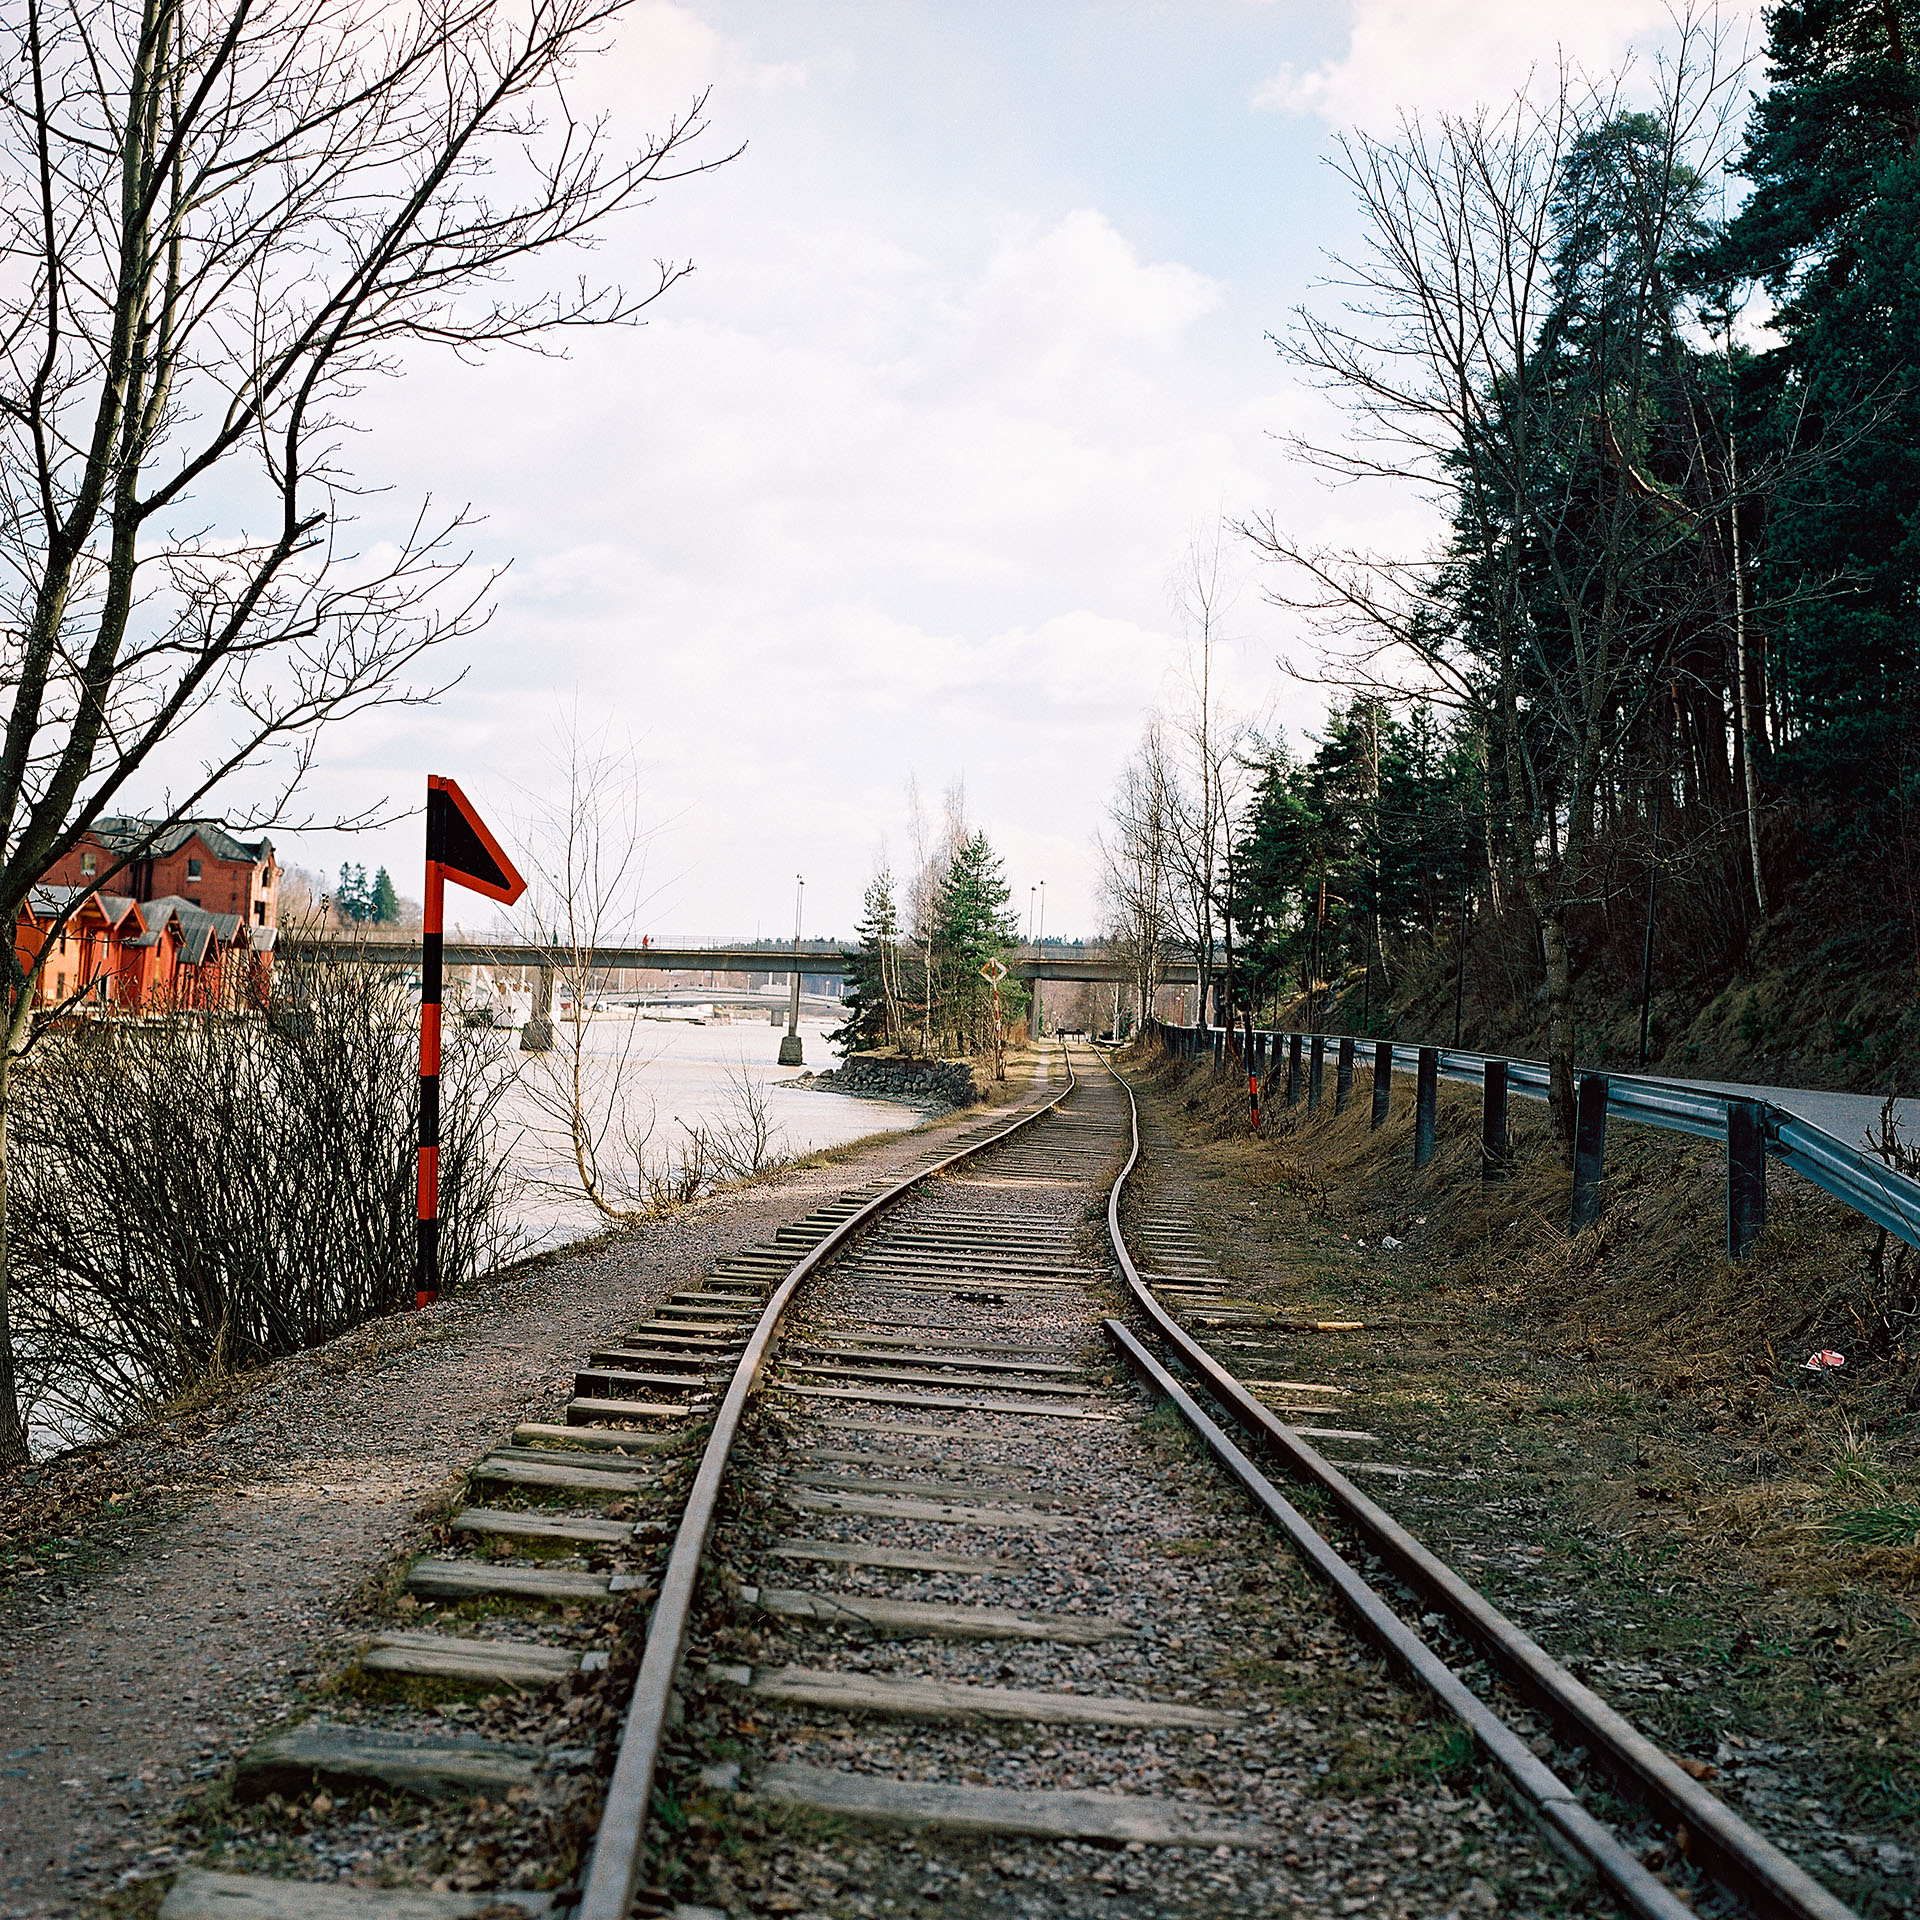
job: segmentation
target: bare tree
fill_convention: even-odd
[[[612,738],[610,728],[585,733],[576,715],[563,726],[550,793],[560,796],[530,823],[525,836],[529,887],[518,909],[523,940],[542,954],[543,987],[553,1005],[534,1007],[541,1045],[530,1056],[521,1079],[539,1130],[572,1167],[572,1189],[610,1221],[636,1220],[647,1212],[645,1165],[656,1118],[638,1083],[642,1067],[637,1006],[622,1020],[595,1019],[607,948],[629,944],[640,908],[648,830],[644,818],[639,765],[632,744]]]
[[[1111,944],[1128,960],[1141,1007],[1150,1013],[1161,978],[1171,921],[1169,841],[1172,829],[1171,773],[1167,765],[1160,718],[1150,719],[1139,748],[1124,768],[1109,806],[1107,827],[1098,836],[1102,890],[1111,920]]]
[[[1396,139],[1346,138],[1334,166],[1359,200],[1369,250],[1342,267],[1343,317],[1301,313],[1282,351],[1348,404],[1355,432],[1339,447],[1293,442],[1297,456],[1343,482],[1409,484],[1444,510],[1456,541],[1449,551],[1402,557],[1314,546],[1263,518],[1246,528],[1258,549],[1289,571],[1273,600],[1318,614],[1340,657],[1333,677],[1404,697],[1409,676],[1420,693],[1474,711],[1501,755],[1508,836],[1545,955],[1552,1118],[1563,1152],[1571,1153],[1574,1106],[1570,912],[1595,884],[1588,868],[1599,785],[1643,715],[1675,633],[1676,611],[1659,591],[1674,555],[1725,509],[1724,491],[1692,474],[1687,499],[1650,471],[1645,431],[1678,361],[1669,268],[1724,139],[1737,71],[1722,64],[1717,31],[1682,15],[1676,56],[1660,65],[1653,110],[1626,114],[1620,79],[1588,85],[1564,65],[1544,102],[1524,93],[1501,112],[1405,121]],[[1622,236],[1612,250],[1569,263],[1563,225],[1598,179],[1613,197],[1594,225]],[[1568,326],[1597,312],[1601,320],[1567,353]],[[1444,616],[1448,599],[1473,611],[1465,625]]]
[[[1206,1027],[1218,935],[1222,928],[1223,839],[1230,817],[1221,775],[1236,759],[1240,728],[1219,713],[1214,690],[1215,654],[1239,589],[1229,560],[1224,520],[1193,531],[1169,578],[1169,596],[1186,632],[1189,697],[1173,726],[1186,765],[1165,789],[1173,812],[1168,844],[1175,878],[1174,899],[1198,969],[1199,1024]]]
[[[143,777],[171,779],[164,826],[210,807],[235,773],[268,765],[275,795],[235,824],[279,821],[327,722],[424,692],[408,681],[430,649],[474,629],[487,592],[462,578],[461,517],[424,506],[398,541],[356,554],[348,532],[357,486],[343,452],[359,394],[421,347],[542,346],[572,327],[630,322],[687,269],[662,262],[648,287],[532,291],[525,276],[541,254],[587,242],[608,217],[696,168],[701,102],[626,159],[611,154],[603,125],[574,118],[564,87],[571,66],[606,41],[628,0],[108,0],[57,9],[11,0],[0,80],[0,639],[8,697],[0,747],[0,908],[11,926],[37,880]],[[25,1457],[4,1310],[6,1072],[28,1034],[38,981],[9,941],[0,1071],[0,1461]],[[163,748],[191,728],[193,771]]]

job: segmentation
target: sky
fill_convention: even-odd
[[[643,283],[657,257],[696,265],[636,329],[576,336],[566,359],[500,354],[473,368],[425,352],[362,398],[355,466],[383,491],[362,509],[375,538],[427,498],[473,511],[475,562],[503,569],[491,623],[450,662],[464,677],[432,707],[365,716],[330,733],[301,803],[317,819],[416,804],[428,772],[454,775],[511,844],[553,803],[568,729],[632,758],[649,835],[631,931],[666,939],[785,934],[802,874],[807,935],[850,936],[876,859],[908,863],[910,784],[933,814],[954,783],[1002,856],[1020,919],[1043,880],[1049,935],[1099,934],[1096,835],[1110,791],[1151,710],[1181,700],[1190,653],[1168,589],[1183,550],[1222,520],[1265,511],[1306,532],[1417,544],[1428,524],[1418,500],[1353,501],[1291,464],[1279,435],[1328,425],[1328,401],[1298,384],[1270,343],[1356,232],[1325,155],[1340,129],[1504,99],[1562,50],[1597,68],[1658,40],[1669,19],[1653,0],[1178,0],[1178,4],[875,0],[647,1],[578,77],[576,103],[607,112],[615,145],[631,145],[706,88],[712,154],[742,155],[620,219],[593,256],[555,269]],[[1312,658],[1311,638],[1264,600],[1252,557],[1229,547],[1239,586],[1215,664],[1225,706],[1300,747],[1324,712],[1324,692],[1280,665]],[[276,833],[282,859],[328,874],[352,860],[419,891],[418,816],[371,833]]]

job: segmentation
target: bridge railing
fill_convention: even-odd
[[[1772,1157],[1907,1245],[1920,1248],[1920,1182],[1796,1114],[1756,1096],[1718,1092],[1687,1083],[1582,1069],[1576,1072],[1577,1114],[1571,1229],[1577,1232],[1598,1216],[1606,1121],[1618,1119],[1726,1144],[1728,1155],[1728,1256],[1741,1259],[1765,1226],[1765,1158]],[[1373,1125],[1382,1124],[1394,1071],[1411,1071],[1416,1082],[1415,1164],[1424,1164],[1434,1150],[1434,1084],[1441,1078],[1483,1089],[1483,1172],[1495,1179],[1504,1171],[1506,1151],[1505,1101],[1509,1093],[1544,1101],[1550,1088],[1546,1063],[1454,1049],[1357,1040],[1348,1036],[1258,1030],[1252,1068],[1268,1081],[1286,1064],[1283,1105],[1306,1099],[1310,1113],[1320,1105],[1323,1064],[1329,1044],[1339,1051],[1336,1112],[1345,1106],[1359,1046],[1373,1053]],[[1214,1057],[1218,1071],[1244,1050],[1244,1035],[1211,1028],[1156,1026],[1152,1029],[1178,1058]]]

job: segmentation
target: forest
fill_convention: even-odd
[[[1920,88],[1911,0],[1800,0],[1768,9],[1762,80],[1731,62],[1715,29],[1689,21],[1658,71],[1595,82],[1570,71],[1499,110],[1342,141],[1335,166],[1358,205],[1367,244],[1334,272],[1331,298],[1274,335],[1283,358],[1342,405],[1346,431],[1333,445],[1294,441],[1293,457],[1356,489],[1417,488],[1445,529],[1432,551],[1410,555],[1313,544],[1268,515],[1241,522],[1268,599],[1303,616],[1332,696],[1325,725],[1302,754],[1208,709],[1155,719],[1114,800],[1105,868],[1115,935],[1140,954],[1191,946],[1208,978],[1204,1018],[1226,1024],[1253,1011],[1330,1028],[1545,1051],[1555,1070],[1557,1120],[1570,1114],[1573,1058],[1701,1069],[1739,1051],[1882,1088],[1920,1053],[1920,493]],[[1200,645],[1211,642],[1205,596],[1187,595]]]

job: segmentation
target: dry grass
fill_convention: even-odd
[[[1783,1169],[1770,1168],[1768,1231],[1742,1263],[1724,1257],[1724,1154],[1711,1144],[1623,1125],[1610,1130],[1603,1211],[1596,1228],[1568,1236],[1569,1184],[1539,1106],[1515,1101],[1510,1176],[1481,1180],[1477,1092],[1442,1085],[1436,1156],[1412,1169],[1413,1084],[1400,1075],[1387,1124],[1371,1129],[1366,1073],[1346,1114],[1267,1104],[1260,1136],[1250,1135],[1241,1084],[1134,1056],[1149,1144],[1138,1203],[1183,1210],[1242,1295],[1276,1311],[1276,1327],[1223,1330],[1217,1344],[1238,1371],[1341,1381],[1355,1389],[1354,1422],[1378,1436],[1358,1455],[1423,1467],[1429,1477],[1369,1489],[1670,1750],[1716,1760],[1733,1783],[1757,1748],[1780,1780],[1755,1817],[1867,1915],[1920,1913],[1910,1863],[1882,1869],[1870,1847],[1833,1866],[1827,1821],[1907,1847],[1920,1826],[1920,1321],[1866,1223]],[[1807,1371],[1806,1357],[1825,1347],[1848,1356],[1838,1376]],[[1318,1321],[1366,1323],[1350,1334],[1288,1333]]]

